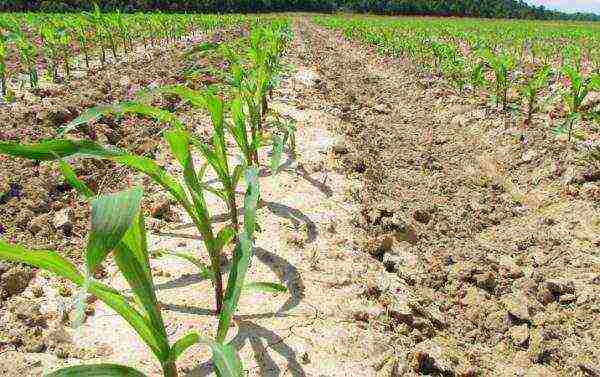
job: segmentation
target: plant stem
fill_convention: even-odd
[[[7,89],[6,85],[7,86],[6,78],[4,74],[0,74],[0,94],[3,99],[6,95]]]
[[[163,373],[164,377],[177,377],[178,375],[177,368],[175,362],[165,362],[167,363],[163,363],[162,368],[163,366]]]

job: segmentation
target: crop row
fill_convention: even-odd
[[[40,75],[45,75],[54,82],[71,78],[74,68],[87,72],[98,67],[104,67],[119,60],[121,56],[137,51],[138,45],[146,48],[176,41],[185,37],[246,21],[246,17],[240,16],[143,14],[102,13],[97,7],[95,12],[71,14],[46,14],[40,13],[0,14],[0,95],[10,101],[11,93],[9,82],[14,81],[22,88],[27,81],[32,90],[39,86]]]
[[[422,73],[444,78],[455,85],[461,94],[487,92],[489,99],[503,109],[520,111],[524,114],[523,121],[524,127],[529,126],[535,113],[545,111],[559,99],[561,124],[553,130],[572,139],[575,127],[582,120],[589,120],[598,124],[600,120],[600,112],[597,108],[599,100],[591,94],[600,91],[600,26],[592,23],[556,23],[532,21],[505,21],[420,18],[338,17],[315,17],[316,22],[327,27],[341,30],[346,37],[356,39],[378,48],[380,52],[406,58],[424,69]]]
[[[277,172],[285,145],[294,150],[294,126],[269,110],[269,99],[283,69],[281,57],[291,36],[288,20],[275,20],[253,23],[248,35],[232,41],[198,44],[190,49],[189,54],[218,56],[228,62],[227,69],[222,72],[223,84],[202,90],[176,85],[143,90],[136,101],[104,105],[88,109],[61,130],[62,137],[33,144],[23,144],[0,141],[0,154],[40,161],[56,161],[65,180],[80,194],[90,200],[92,209],[91,224],[87,247],[83,251],[85,266],[77,266],[56,252],[28,250],[0,239],[0,259],[29,264],[50,271],[80,287],[78,311],[83,312],[87,295],[95,296],[114,310],[131,325],[158,360],[166,377],[178,376],[176,361],[190,347],[196,344],[207,345],[212,351],[212,363],[215,373],[222,377],[238,377],[243,375],[243,366],[235,348],[227,339],[241,295],[250,289],[271,292],[286,291],[278,282],[246,282],[246,275],[253,255],[260,191],[258,178],[260,165],[259,152],[264,146],[272,149],[270,167],[273,174]],[[149,250],[143,211],[139,208],[144,191],[138,187],[111,195],[99,195],[78,178],[69,161],[75,158],[92,158],[109,160],[149,177],[171,195],[186,212],[202,238],[204,246],[196,255],[170,250]],[[214,334],[189,333],[171,344],[169,340],[157,296],[149,260],[166,254],[184,259],[197,267],[199,274],[212,281],[218,325]],[[167,126],[162,134],[174,159],[181,167],[182,177],[175,177],[153,159],[133,154],[126,150],[71,136],[83,127],[94,127],[94,121],[107,116],[119,116],[127,113],[156,120]],[[193,110],[208,114],[212,127],[212,136],[207,140],[197,136],[196,124],[187,124],[174,113],[150,104],[156,96],[178,97]],[[128,366],[109,364],[96,364],[71,367],[54,372],[49,376],[144,376],[140,372]],[[118,291],[95,279],[95,271],[111,258],[131,288],[130,294]],[[228,211],[228,222],[224,226],[216,221],[206,195],[211,195],[223,202]],[[242,201],[236,194],[243,185],[246,193]],[[216,179],[207,178],[209,170]]]

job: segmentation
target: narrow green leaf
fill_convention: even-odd
[[[187,209],[191,208],[184,189],[179,183],[162,168],[159,166],[152,160],[148,158],[131,155],[123,155],[113,158],[113,160],[148,175],[156,182],[171,193],[175,198],[178,201]]]
[[[115,112],[115,107],[112,105],[107,105],[103,106],[99,106],[88,109],[83,113],[65,126],[58,131],[60,135],[67,133],[75,129],[80,126],[91,122],[100,119],[101,117]]]
[[[50,271],[60,276],[69,280],[80,286],[84,281],[84,277],[73,264],[54,251],[36,250],[31,250],[23,248],[17,245],[13,245],[9,244],[0,238],[0,259],[27,264],[39,268]]]
[[[243,372],[243,366],[241,361],[234,346],[230,344],[223,344],[212,342],[211,344],[211,348],[213,352],[213,363],[220,377],[241,377]]]
[[[276,174],[278,170],[280,165],[283,152],[284,140],[277,134],[272,135],[272,140],[273,146],[270,164],[270,169],[272,174]]]
[[[92,201],[92,207],[91,230],[86,251],[86,264],[89,272],[93,272],[97,267],[105,258],[110,251],[117,246],[131,225],[139,210],[143,192],[140,188],[114,194],[102,196]]]
[[[61,173],[65,179],[68,184],[72,187],[81,195],[89,199],[93,198],[95,195],[94,193],[84,182],[77,178],[77,176],[71,165],[61,159],[59,162],[59,168]]]
[[[169,346],[163,319],[159,307],[155,292],[153,281],[148,269],[139,260],[138,253],[143,251],[134,251],[125,242],[121,242],[115,249],[115,259],[121,272],[130,285],[137,300],[141,305],[148,319],[148,324],[151,328],[153,337],[158,348],[157,358],[161,361],[167,360],[169,356]]]
[[[42,161],[49,161],[71,156],[81,156],[103,158],[109,158],[118,156],[123,154],[123,151],[107,149],[91,141],[79,141],[63,139],[56,139],[28,145],[10,142],[0,142],[0,154],[4,154],[19,157]]]
[[[217,341],[224,341],[232,319],[237,309],[252,254],[253,244],[253,237],[256,224],[256,211],[259,197],[258,170],[256,167],[247,170],[246,176],[247,188],[244,203],[244,231],[239,235],[228,280],[228,284],[224,299],[223,308],[220,315],[217,336]]]
[[[160,122],[169,124],[179,129],[185,129],[185,125],[172,113],[166,110],[156,107],[148,105],[138,102],[125,102],[118,105],[120,112],[124,114],[134,114],[154,119]]]
[[[115,364],[95,364],[93,365],[83,365],[64,368],[46,375],[48,377],[146,377],[146,375],[132,368]]]
[[[217,250],[221,250],[234,239],[235,235],[235,233],[234,229],[228,226],[224,228],[217,234],[216,242],[215,246]]]
[[[193,332],[184,336],[175,342],[171,348],[170,357],[170,361],[176,361],[187,349],[196,344],[202,342],[202,337],[198,334]]]
[[[244,291],[255,291],[267,293],[287,293],[287,288],[281,284],[268,282],[252,282],[254,283],[249,283],[244,286]]]
[[[181,85],[172,85],[157,89],[157,92],[165,94],[176,95],[196,108],[206,108],[206,102],[205,93],[191,89]]]
[[[101,283],[92,280],[89,284],[88,292],[95,296],[119,314],[122,318],[126,320],[144,341],[158,358],[164,356],[164,346],[157,340],[152,326],[145,317],[132,307],[126,299],[116,290]]]

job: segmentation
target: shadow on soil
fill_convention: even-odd
[[[316,224],[306,215],[301,211],[295,208],[282,204],[274,202],[261,201],[259,204],[259,208],[266,207],[270,212],[279,217],[290,221],[296,229],[304,224],[306,227],[308,236],[307,243],[311,243],[315,241],[318,235]],[[159,232],[159,236],[188,239],[201,240],[200,236],[195,235],[171,232]],[[221,214],[212,217],[211,220],[213,223],[224,222],[228,220],[229,218],[228,214]],[[177,231],[191,228],[196,225],[189,223],[178,226],[173,230]],[[239,211],[239,217],[243,216],[243,209]]]
[[[230,342],[239,350],[248,342],[252,348],[255,360],[258,366],[260,376],[271,377],[279,377],[288,372],[294,377],[305,377],[306,375],[298,359],[297,353],[285,343],[283,338],[271,331],[248,321],[238,319],[237,322],[239,329],[238,335]],[[206,361],[183,376],[188,377],[202,377],[212,375],[212,365],[210,361]],[[280,368],[270,355],[269,350],[275,351],[279,355],[287,360],[287,365],[284,369]]]
[[[279,377],[288,370],[293,377],[302,377],[306,376],[298,360],[298,356],[294,350],[286,344],[283,338],[274,332],[251,321],[265,318],[284,317],[291,316],[285,312],[297,307],[305,295],[305,287],[297,268],[285,259],[273,253],[262,248],[256,248],[254,252],[257,260],[266,265],[277,275],[279,281],[287,287],[290,297],[276,312],[234,316],[239,330],[232,343],[239,351],[248,342],[252,348],[255,360],[258,366],[260,376]],[[182,313],[205,316],[215,315],[214,310],[205,308],[183,305],[161,303],[165,309]],[[201,277],[188,275],[157,286],[157,289],[169,289],[197,283],[205,279]],[[206,361],[183,376],[188,377],[198,377],[209,376],[212,372],[212,365],[210,361]],[[288,361],[286,367],[282,370],[268,353],[274,351]]]

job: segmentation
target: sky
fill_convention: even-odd
[[[591,12],[595,13],[600,14],[600,0],[525,0],[529,3],[535,5],[542,5],[549,9],[553,9],[570,12],[574,12],[578,11],[585,12]]]

